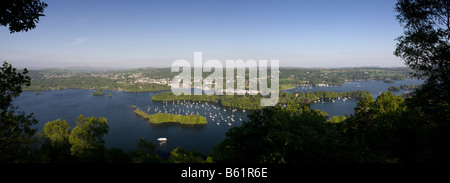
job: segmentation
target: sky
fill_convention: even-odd
[[[397,1],[391,0],[275,0],[269,1],[257,0],[106,0],[44,0],[48,5],[35,30],[10,34],[7,27],[0,27],[0,60],[10,63],[19,68],[47,68],[80,66],[126,68],[149,67],[170,67],[174,61],[180,59],[193,61],[194,52],[202,52],[204,61],[214,59],[225,62],[225,60],[279,60],[280,67],[362,67],[367,66],[390,67],[400,67],[405,66],[403,61],[393,55],[396,45],[395,39],[403,34],[403,29],[395,17],[394,6]]]

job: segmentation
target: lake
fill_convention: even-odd
[[[303,92],[310,91],[308,92],[317,91],[324,91],[343,92],[363,90],[368,91],[372,94],[374,100],[383,92],[387,92],[389,87],[393,86],[400,87],[400,85],[419,85],[423,84],[424,80],[410,79],[395,81],[395,83],[387,83],[383,81],[362,81],[346,82],[341,86],[319,87],[314,87],[300,86],[293,89],[283,91],[288,93]],[[335,100],[335,102],[315,103],[311,103],[311,108],[316,109],[320,109],[326,112],[331,116],[340,115],[350,114],[354,114],[354,108],[356,107],[358,100],[345,100],[341,99],[339,100]],[[406,92],[410,92],[413,90],[401,90],[391,92],[396,95],[400,95]]]
[[[62,119],[67,121],[73,129],[76,120],[81,113],[84,117],[101,116],[108,119],[109,131],[104,137],[107,148],[120,147],[126,152],[135,150],[140,137],[152,142],[157,146],[158,153],[166,155],[178,146],[188,150],[195,150],[207,154],[220,142],[225,138],[225,132],[232,127],[241,125],[241,121],[248,120],[247,116],[252,111],[246,111],[223,107],[213,103],[199,102],[162,102],[152,101],[152,96],[160,92],[133,93],[110,91],[105,91],[105,96],[91,96],[92,90],[68,89],[59,91],[41,91],[39,95],[26,91],[14,100],[14,105],[18,106],[20,111],[24,111],[28,114],[32,112],[39,123],[33,126],[41,131],[46,122]],[[346,82],[342,86],[330,87],[298,87],[284,92],[324,91],[345,92],[359,90],[368,90],[375,98],[392,86],[397,86],[408,84],[423,84],[421,80],[403,80],[392,83],[385,83],[381,81],[370,81]],[[134,114],[132,104],[150,114],[165,112],[173,114],[192,115],[201,115],[207,119],[208,124],[203,126],[189,127],[178,125],[152,125],[146,120]],[[352,114],[357,101],[349,100],[344,101],[341,99],[334,102],[317,103],[311,104],[312,108],[324,110],[331,116],[338,115]],[[161,144],[156,140],[162,136],[168,139],[166,143]],[[407,90],[402,90],[392,93],[399,95]],[[112,99],[106,96],[112,94]]]

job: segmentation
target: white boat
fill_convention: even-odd
[[[167,138],[159,138],[156,140],[161,141],[167,141]]]

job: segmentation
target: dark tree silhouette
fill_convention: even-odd
[[[399,0],[395,8],[398,13],[397,18],[402,25],[404,25],[405,30],[403,36],[397,38],[398,43],[394,54],[403,59],[408,66],[414,70],[417,77],[427,79],[430,84],[442,84],[448,88],[449,84],[450,66],[450,1],[446,0]]]
[[[4,163],[19,162],[27,162],[29,157],[33,134],[34,135],[37,130],[30,127],[38,122],[31,114],[27,115],[23,112],[14,111],[18,108],[13,106],[12,100],[20,95],[23,86],[30,86],[31,77],[25,76],[28,72],[25,68],[22,73],[18,72],[16,68],[6,62],[5,61],[0,70],[0,162]],[[0,3],[0,25],[5,26],[9,26],[10,33],[30,30],[36,27],[40,16],[45,16],[42,14],[47,5],[48,4],[38,1],[40,0],[2,0]]]
[[[425,84],[415,92],[415,96],[410,99],[406,100],[408,108],[404,115],[404,119],[399,121],[398,143],[396,146],[399,150],[401,160],[407,162],[450,162],[450,119],[450,109],[449,105],[450,97],[450,83],[449,79],[450,73],[450,1],[446,0],[399,0],[396,5],[397,17],[399,21],[405,28],[404,35],[397,39],[399,42],[394,53],[398,57],[402,58],[409,67],[414,70],[415,76],[426,80]]]
[[[12,101],[14,98],[19,96],[22,91],[22,86],[30,86],[30,78],[26,75],[27,71],[26,69],[21,73],[16,72],[15,68],[5,62],[0,69],[0,162],[22,162],[27,161],[26,159],[28,151],[28,145],[31,141],[32,136],[35,134],[36,130],[30,127],[38,122],[32,115],[26,115],[22,112],[15,111],[16,107],[13,106]]]
[[[43,15],[44,10],[48,5],[44,2],[39,1],[41,0],[2,0],[0,3],[0,25],[5,26],[9,26],[10,33],[20,32],[23,31],[27,31],[35,28],[37,23],[39,22],[39,18]]]

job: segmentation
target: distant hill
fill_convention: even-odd
[[[127,70],[130,68],[122,68],[104,67],[100,67],[82,66],[68,66],[66,67],[57,67],[53,68],[37,69],[39,70],[48,71],[57,70],[61,70],[79,72],[99,72],[118,71]]]

